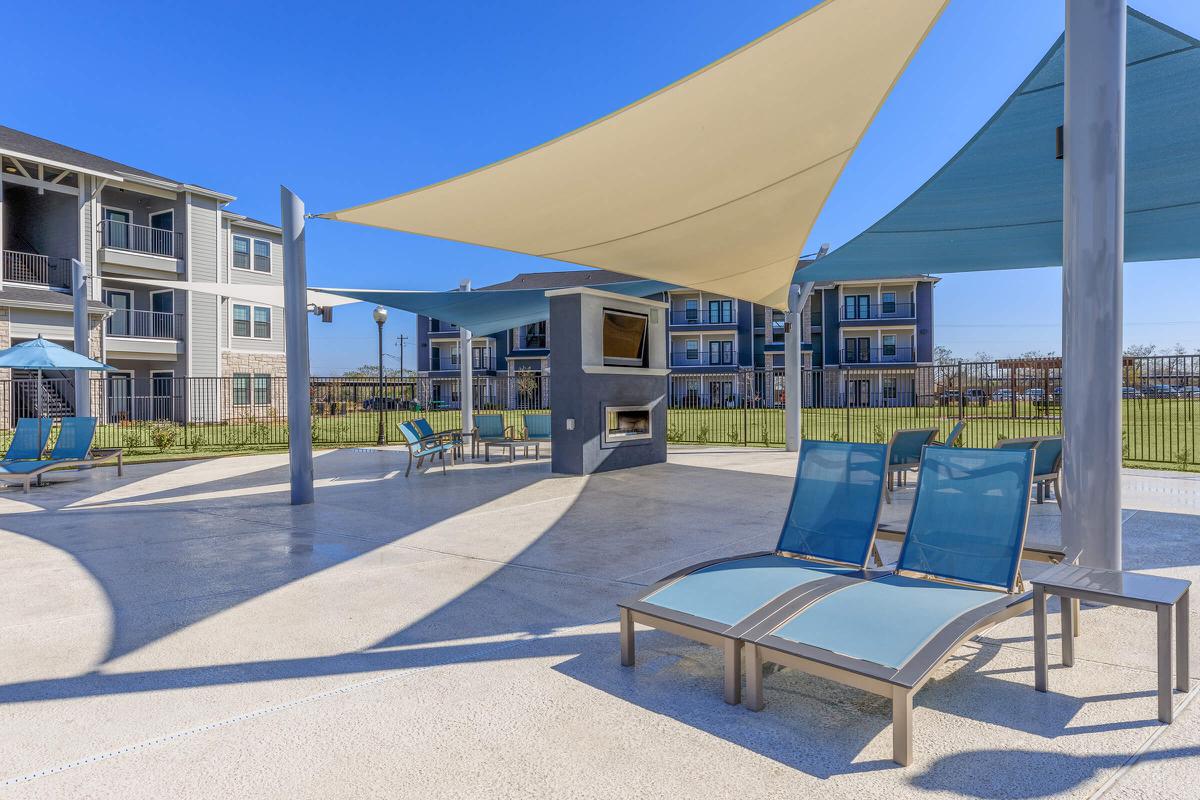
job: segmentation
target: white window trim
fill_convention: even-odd
[[[172,368],[171,370],[150,370],[150,398],[154,399],[161,396],[154,395],[154,382],[157,378],[168,377],[171,381],[169,394],[164,397],[167,399],[175,399],[175,386],[174,384],[175,372]]]
[[[273,306],[267,305],[233,302],[229,303],[229,332],[231,341],[235,339],[243,341],[255,340],[260,341],[272,341],[274,337],[275,327],[274,323]],[[235,334],[234,317],[234,308],[238,306],[248,307],[250,311],[250,336],[245,336]],[[271,335],[266,337],[256,336],[254,332],[254,313],[255,309],[267,309],[270,315]]]
[[[231,227],[228,244],[229,264],[231,269],[241,272],[250,272],[262,275],[270,275],[274,274],[273,251],[273,244],[271,240],[258,237],[246,233],[234,232]],[[235,237],[246,239],[250,242],[249,257],[249,263],[247,267],[238,267],[235,263],[234,256],[233,241]],[[268,248],[268,271],[254,269],[254,251],[256,242],[261,242],[266,244]]]
[[[153,221],[156,216],[160,216],[163,214],[172,214],[172,227],[169,229],[161,229],[164,230],[169,230],[173,233],[175,232],[174,225],[174,219],[175,209],[171,208],[169,209],[164,209],[154,212],[148,213],[148,227],[153,228]]]
[[[155,295],[164,294],[172,294],[172,311],[168,313],[174,313],[174,300],[173,296],[175,289],[161,289],[159,290],[153,290],[149,292],[150,300],[150,311],[154,313],[154,301],[153,299]],[[162,314],[166,312],[158,312]]]
[[[250,403],[251,407],[263,407],[272,405],[272,397],[274,393],[273,376],[271,373],[256,373],[252,372],[250,383]],[[256,381],[257,377],[265,377],[267,380],[267,388],[268,398],[266,402],[261,403],[257,402]]]
[[[235,372],[231,374],[230,380],[231,396],[230,395],[231,404],[235,407],[253,407],[253,373]],[[247,385],[247,403],[242,403],[237,402],[237,389],[236,382],[241,376],[245,376],[248,380]]]

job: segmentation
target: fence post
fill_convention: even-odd
[[[964,417],[964,396],[963,369],[962,361],[957,361],[957,379],[956,383],[958,391],[957,393],[958,399],[958,410],[957,421],[962,421]]]

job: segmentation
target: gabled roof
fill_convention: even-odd
[[[0,307],[7,306],[44,308],[61,307],[63,311],[72,311],[74,299],[72,295],[62,292],[32,287],[5,284],[0,291]],[[108,312],[113,310],[103,302],[88,300],[88,310],[94,312]]]
[[[634,276],[608,270],[596,269],[583,269],[540,272],[519,273],[511,280],[482,287],[478,290],[539,289],[572,288],[582,286],[590,286],[641,280]]]

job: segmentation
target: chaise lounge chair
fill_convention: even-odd
[[[995,446],[1000,449],[1033,449],[1035,456],[1033,482],[1036,488],[1036,501],[1040,504],[1044,502],[1048,493],[1052,488],[1055,502],[1061,506],[1059,490],[1063,451],[1063,440],[1061,436],[1030,437],[1001,440]]]
[[[621,661],[626,667],[634,664],[634,624],[639,623],[724,649],[725,659],[725,701],[738,704],[741,690],[741,633],[790,600],[828,591],[831,587],[859,581],[874,550],[874,536],[880,511],[887,453],[885,445],[804,440],[802,444],[791,500],[776,549],[699,563],[664,578],[636,596],[619,604]]]
[[[887,484],[885,492],[885,499],[890,505],[892,490],[897,476],[904,476],[911,470],[919,468],[924,447],[932,443],[938,432],[938,428],[926,428],[924,429],[901,429],[894,432],[889,444],[889,457],[887,471]]]
[[[0,465],[15,461],[26,461],[40,459],[47,444],[53,423],[53,419],[47,418],[20,418],[14,431],[13,438],[5,455],[0,461]]]
[[[538,441],[551,442],[551,416],[548,414],[524,414],[524,423],[526,434],[526,439],[530,441]]]
[[[48,459],[24,461],[6,461],[0,464],[0,481],[8,483],[22,483],[24,492],[28,493],[32,483],[37,482],[40,486],[42,477],[47,471],[63,468],[80,468],[98,465],[116,459],[118,475],[123,475],[123,451],[119,449],[93,451],[92,447],[97,423],[96,417],[63,417],[60,422],[59,435]]]
[[[515,438],[513,426],[505,426],[503,415],[499,414],[475,414],[474,419],[475,426],[472,438],[472,447],[473,457],[478,457],[478,448],[481,443],[489,441],[506,441]]]
[[[959,645],[978,631],[1032,608],[1032,594],[1024,592],[1019,570],[1027,521],[1034,458],[1031,451],[982,449],[928,448],[924,454],[911,520],[895,571],[881,578],[851,581],[816,598],[798,597],[760,623],[742,631],[747,665],[747,705],[755,711],[763,707],[763,661],[770,661],[891,698],[893,706],[893,760],[904,766],[912,761],[912,697]]]
[[[406,479],[410,474],[415,460],[418,472],[426,458],[432,460],[436,457],[441,459],[443,475],[446,471],[445,455],[448,451],[453,464],[456,445],[452,439],[435,434],[428,436],[423,436],[418,428],[411,422],[399,423],[399,427],[409,454],[409,459],[405,475]]]
[[[966,420],[959,420],[953,427],[950,433],[947,437],[944,442],[932,442],[933,445],[947,447],[954,447],[961,436],[966,424]]]

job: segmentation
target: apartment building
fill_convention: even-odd
[[[938,279],[922,275],[896,279],[818,284],[801,314],[802,362],[808,374],[804,401],[806,405],[897,405],[918,402],[917,366],[933,363],[933,288]],[[748,392],[755,403],[772,406],[783,401],[784,314],[777,310],[719,294],[681,288],[653,296],[670,304],[667,330],[672,402],[716,407],[742,402]],[[545,320],[518,328],[472,337],[471,345],[472,366],[477,376],[547,375],[551,333]],[[430,376],[434,402],[457,404],[460,345],[458,327],[420,315],[417,319],[418,373]],[[478,289],[545,289],[575,286],[598,286],[634,278],[606,270],[523,273],[509,281]],[[498,388],[512,382],[496,381]]]
[[[214,394],[223,389],[179,378],[229,378],[230,404],[247,409],[272,407],[269,377],[285,374],[283,308],[240,301],[233,288],[228,296],[170,288],[170,284],[191,281],[233,285],[282,285],[282,239],[279,227],[229,211],[232,195],[155,174],[0,125],[0,242],[3,252],[0,280],[0,343],[10,345],[40,335],[71,347],[73,339],[73,316],[70,292],[71,259],[80,260],[88,276],[89,314],[92,325],[91,355],[118,369],[106,377],[104,414],[111,419],[178,416],[201,405],[197,393]],[[65,407],[72,403],[70,392],[62,392]],[[203,405],[216,408],[215,398],[209,397]],[[11,409],[0,422],[10,423]]]

